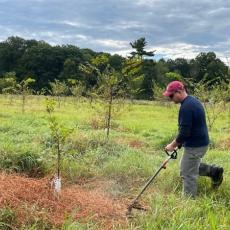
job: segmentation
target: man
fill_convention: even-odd
[[[194,197],[197,195],[197,176],[207,176],[211,178],[213,188],[218,188],[222,182],[223,178],[223,168],[212,165],[201,163],[201,159],[203,158],[206,153],[208,149],[209,140],[208,131],[206,123],[205,112],[203,107],[200,101],[194,97],[187,94],[186,90],[182,82],[178,81],[174,81],[169,83],[166,90],[163,95],[170,98],[175,104],[179,103],[181,104],[178,118],[179,132],[176,138],[164,148],[168,151],[171,152],[179,146],[184,146],[184,153],[181,160],[180,171],[181,176],[183,180],[183,193],[185,196]]]

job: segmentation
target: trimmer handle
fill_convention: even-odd
[[[170,156],[170,158],[175,159],[177,159],[177,151],[175,148],[174,151],[169,153],[166,149],[165,151],[168,156]]]

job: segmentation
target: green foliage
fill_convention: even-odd
[[[197,69],[197,71],[194,77],[195,77],[195,81],[198,82],[202,80],[205,82],[210,83],[208,84],[218,83],[221,81],[226,81],[227,79],[229,80],[228,70],[229,66],[228,68],[219,58],[217,58],[215,53],[213,52],[209,52],[207,53],[201,53],[197,56],[193,62],[193,66]]]
[[[0,165],[1,169],[8,171],[11,171],[25,174],[31,177],[39,177],[44,176],[45,172],[45,168],[44,163],[40,156],[37,154],[31,152],[13,153],[2,152],[0,157],[1,161]]]
[[[122,72],[122,76],[124,76],[124,85],[125,89],[124,89],[126,93],[126,97],[131,97],[131,98],[140,93],[141,93],[141,87],[143,80],[143,75],[141,72],[141,63],[143,63],[139,60],[134,58],[129,58],[131,59],[126,59],[123,65]]]
[[[44,168],[41,161],[40,156],[35,154],[29,153],[23,153],[19,155],[17,155],[17,164],[16,162],[18,172],[26,173],[28,176],[33,177],[39,177],[44,176]]]
[[[12,94],[17,92],[15,92],[16,84],[16,73],[14,72],[9,72],[5,73],[5,74],[3,78],[0,78],[0,89],[2,93],[7,94]]]
[[[19,83],[15,85],[15,89],[12,90],[14,90],[16,94],[18,94],[22,96],[22,112],[24,113],[25,111],[26,97],[31,94],[32,94],[33,90],[31,90],[30,85],[36,82],[35,81],[33,78],[27,77],[29,78],[27,78],[23,80]]]
[[[9,88],[4,92],[15,93],[13,85],[8,83],[3,78],[14,78],[17,82],[22,82],[25,76],[32,76],[35,81],[31,88],[36,91],[41,91],[41,89],[46,88],[46,93],[56,95],[58,98],[64,94],[70,95],[70,89],[65,92],[57,92],[50,83],[63,83],[70,79],[80,82],[85,87],[84,94],[90,97],[93,90],[98,87],[99,83],[98,73],[96,69],[87,73],[87,71],[82,71],[82,65],[89,63],[100,71],[100,73],[108,71],[108,64],[110,67],[109,73],[112,69],[116,72],[122,73],[125,70],[122,70],[130,58],[124,58],[118,55],[113,55],[106,53],[97,53],[89,49],[81,49],[72,45],[52,46],[43,41],[28,40],[18,37],[10,37],[4,41],[0,42],[0,92],[4,88]],[[129,43],[135,51],[131,53],[132,57],[141,61],[138,75],[143,77],[142,82],[139,86],[140,92],[133,96],[138,99],[152,99],[152,82],[154,81],[162,87],[166,85],[170,79],[182,79],[185,83],[187,79],[191,79],[196,83],[201,81],[213,83],[229,82],[230,78],[229,67],[216,56],[214,52],[201,53],[193,59],[189,60],[183,58],[169,59],[167,61],[163,59],[156,61],[151,58],[142,58],[145,56],[153,57],[156,51],[146,51],[147,42],[143,37]],[[126,78],[122,77],[119,85],[127,85]],[[175,74],[169,79],[165,78],[165,73],[170,73]]]
[[[143,56],[153,57],[155,55],[154,52],[156,51],[152,51],[148,52],[144,50],[147,44],[144,37],[142,37],[133,42],[130,43],[131,47],[136,50],[132,52],[131,51],[132,58],[130,58],[136,61],[134,62],[141,61],[139,64],[137,62],[136,64],[139,65],[138,68],[139,75],[142,75],[141,85],[139,87],[140,91],[137,95],[136,93],[137,98],[145,99],[150,100],[152,95],[152,88],[151,90],[153,78],[154,79],[156,80],[155,61],[154,63],[152,59],[147,59],[143,60]],[[127,64],[127,60],[125,60],[124,63]],[[137,70],[137,66],[133,67]]]
[[[51,225],[51,224],[44,223],[42,220],[38,220],[37,218],[33,218],[37,220],[31,220],[25,225],[20,224],[17,220],[16,210],[12,209],[8,207],[3,207],[5,208],[0,209],[0,229],[3,230],[21,229],[22,230],[38,230],[36,229],[43,230],[47,230],[54,229]]]
[[[61,96],[65,95],[67,91],[67,87],[65,83],[63,82],[58,81],[60,80],[55,79],[54,82],[50,82],[51,91],[51,95],[56,96]]]
[[[139,74],[139,67],[140,61],[134,59],[127,60],[124,65],[121,71],[115,70],[109,63],[109,59],[107,55],[100,55],[93,59],[92,60],[92,65],[88,63],[89,64],[81,66],[82,71],[87,74],[96,73],[98,81],[97,82],[96,95],[101,99],[104,104],[105,112],[105,127],[107,130],[106,135],[108,139],[111,126],[112,111],[114,102],[114,99],[119,98],[124,98],[131,95],[135,93],[139,90],[137,87],[141,77],[136,75]]]
[[[176,58],[175,60],[169,59],[167,61],[168,70],[170,70],[167,72],[174,72],[182,76],[186,79],[187,78],[191,77],[191,65],[190,60],[188,60],[184,58]]]
[[[0,209],[0,229],[5,230],[11,230],[12,228],[12,224],[14,223],[16,216],[15,212],[11,209],[7,207],[6,208]]]
[[[82,82],[72,79],[68,79],[68,83],[70,86],[69,91],[70,89],[71,94],[78,100],[82,97],[85,92],[86,94],[86,87]]]
[[[226,108],[225,101],[229,94],[228,85],[224,82],[218,83],[220,84],[215,83],[210,86],[209,82],[204,83],[202,80],[201,82],[193,84],[194,90],[194,95],[196,96],[203,102],[206,112],[208,123],[209,128],[212,129],[213,126],[218,118],[221,114]],[[208,89],[208,94],[207,92]]]
[[[162,97],[164,90],[164,89],[157,84],[158,83],[153,82],[152,93],[153,91],[153,96],[154,100],[162,101],[161,100],[163,99],[163,95]]]
[[[160,84],[159,77],[156,66],[157,66],[157,62],[151,59],[146,59],[142,60],[141,68],[141,72],[143,75],[143,79],[140,89],[142,89],[141,93],[137,96],[140,96],[137,98],[148,100],[152,99],[152,88],[153,82],[158,82],[156,83]]]
[[[63,69],[61,73],[59,74],[58,78],[62,81],[69,79],[73,79],[77,81],[82,80],[83,80],[83,76],[81,74],[79,70],[79,63],[81,62],[82,56],[82,55],[77,54],[81,57],[77,57],[77,55],[74,57],[67,58],[64,62]]]
[[[61,161],[61,156],[64,152],[64,147],[67,137],[73,132],[73,128],[70,129],[58,123],[57,119],[56,118],[53,114],[55,109],[55,101],[53,100],[46,99],[46,110],[49,116],[48,117],[50,132],[51,130],[52,146],[53,150],[56,152],[57,162],[57,175],[58,179],[60,177]]]
[[[58,81],[60,80],[55,79],[54,82],[51,82],[49,83],[51,88],[50,92],[51,94],[52,95],[57,97],[58,105],[60,109],[61,102],[61,98],[59,97],[66,95],[68,91],[67,85],[63,82]]]
[[[0,83],[2,86],[2,93],[7,94],[18,94],[22,96],[22,110],[23,114],[25,110],[26,98],[27,96],[33,93],[33,89],[32,91],[29,86],[34,83],[35,83],[35,80],[29,77],[28,78],[23,80],[19,83],[16,82],[16,78],[15,73],[7,73]],[[12,98],[11,99],[12,101]]]
[[[147,44],[147,42],[146,42],[144,37],[142,37],[136,40],[132,43],[131,41],[130,43],[131,47],[137,51],[131,53],[132,56],[134,57],[141,58],[141,60],[143,56],[148,56],[153,57],[155,51],[151,51],[149,52],[145,51],[145,47]]]
[[[61,230],[99,230],[100,228],[95,224],[89,221],[90,222],[84,223],[80,223],[76,221],[73,221],[72,218],[68,218],[70,219],[67,219],[63,225],[62,224]]]
[[[169,72],[165,74],[165,78],[168,80],[166,80],[167,84],[172,81],[177,81],[175,80],[179,81],[183,81],[182,76],[180,74],[173,72]]]

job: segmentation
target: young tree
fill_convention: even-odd
[[[18,83],[16,81],[16,74],[11,72],[6,75],[5,76],[4,80],[5,84],[5,86],[2,90],[3,93],[8,94],[15,95],[13,94],[18,94],[22,96],[22,112],[24,113],[25,111],[26,97],[31,94],[33,93],[33,91],[30,87],[35,81],[34,79],[29,77],[25,79]],[[10,104],[12,101],[12,97],[11,95]]]
[[[131,41],[130,43],[131,47],[136,50],[132,52],[131,53],[132,57],[136,57],[141,59],[144,57],[142,56],[147,56],[152,57],[156,54],[153,53],[156,51],[148,51],[150,52],[145,51],[145,46],[146,48],[147,43],[144,37],[142,37],[136,40],[132,43]]]
[[[57,162],[56,175],[53,182],[54,182],[54,191],[58,198],[59,197],[61,190],[61,166],[62,156],[65,152],[64,150],[64,146],[66,142],[67,137],[72,133],[74,129],[69,129],[60,124],[59,123],[54,115],[55,106],[56,104],[54,100],[52,100],[46,99],[46,110],[48,114],[48,118],[49,126],[51,132],[52,144],[52,148],[53,152],[55,152]]]
[[[215,83],[210,86],[210,82],[203,83],[205,82],[203,81],[202,81],[198,83],[194,83],[193,88],[194,86],[194,95],[198,97],[203,103],[206,111],[208,126],[210,130],[212,129],[216,121],[219,117],[221,113],[225,110],[225,105],[226,93],[228,93],[227,85],[223,80],[220,84]]]
[[[68,79],[69,91],[70,89],[71,94],[75,97],[76,101],[76,102],[80,101],[80,100],[85,92],[86,92],[86,86],[81,82],[74,79]]]
[[[17,91],[21,96],[22,94],[22,111],[24,114],[25,110],[26,98],[27,96],[32,94],[33,92],[33,91],[30,87],[31,84],[35,83],[35,80],[32,78],[28,78],[23,80],[18,84],[16,85]]]
[[[22,96],[22,110],[23,114],[25,112],[25,108],[26,100],[27,96],[32,94],[33,92],[33,91],[30,87],[30,85],[34,83],[36,81],[32,78],[27,78],[23,80],[19,83],[16,83],[16,80],[13,78],[5,78],[6,82],[9,84],[8,87],[4,88],[2,92],[14,94],[18,94]]]
[[[154,82],[153,83],[152,85],[153,99],[158,101],[165,100],[163,96],[162,95],[164,91],[164,90],[161,86],[160,87],[158,83]]]
[[[0,84],[1,92],[6,95],[10,95],[10,99],[9,104],[12,104],[13,99],[13,95],[16,94],[16,84],[17,86],[16,77],[16,73],[14,72],[9,72],[5,74],[3,79],[2,77],[0,80]]]
[[[53,82],[48,83],[50,84],[51,90],[50,89],[51,94],[57,98],[58,103],[58,107],[60,108],[61,102],[61,96],[65,95],[66,94],[68,90],[67,85],[63,82],[58,81],[60,80],[55,79],[55,81]]]
[[[106,134],[107,140],[109,137],[110,129],[111,127],[112,111],[114,104],[114,100],[120,98],[126,98],[132,95],[138,91],[137,86],[141,85],[139,83],[142,78],[139,73],[140,71],[139,67],[141,62],[134,59],[127,59],[123,65],[122,70],[115,70],[109,63],[109,58],[105,55],[101,55],[92,60],[92,64],[82,66],[82,70],[86,73],[90,74],[96,72],[97,78],[98,78],[96,95],[102,100],[105,108],[105,122]]]
[[[7,72],[2,76],[0,78],[0,91],[2,94],[3,90],[4,89],[12,86],[12,82],[8,79],[14,80],[12,81],[16,82],[16,72]]]

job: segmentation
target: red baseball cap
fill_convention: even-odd
[[[170,82],[167,86],[166,91],[162,94],[167,97],[168,97],[174,93],[175,91],[184,89],[184,86],[182,82],[178,81],[174,81]]]

